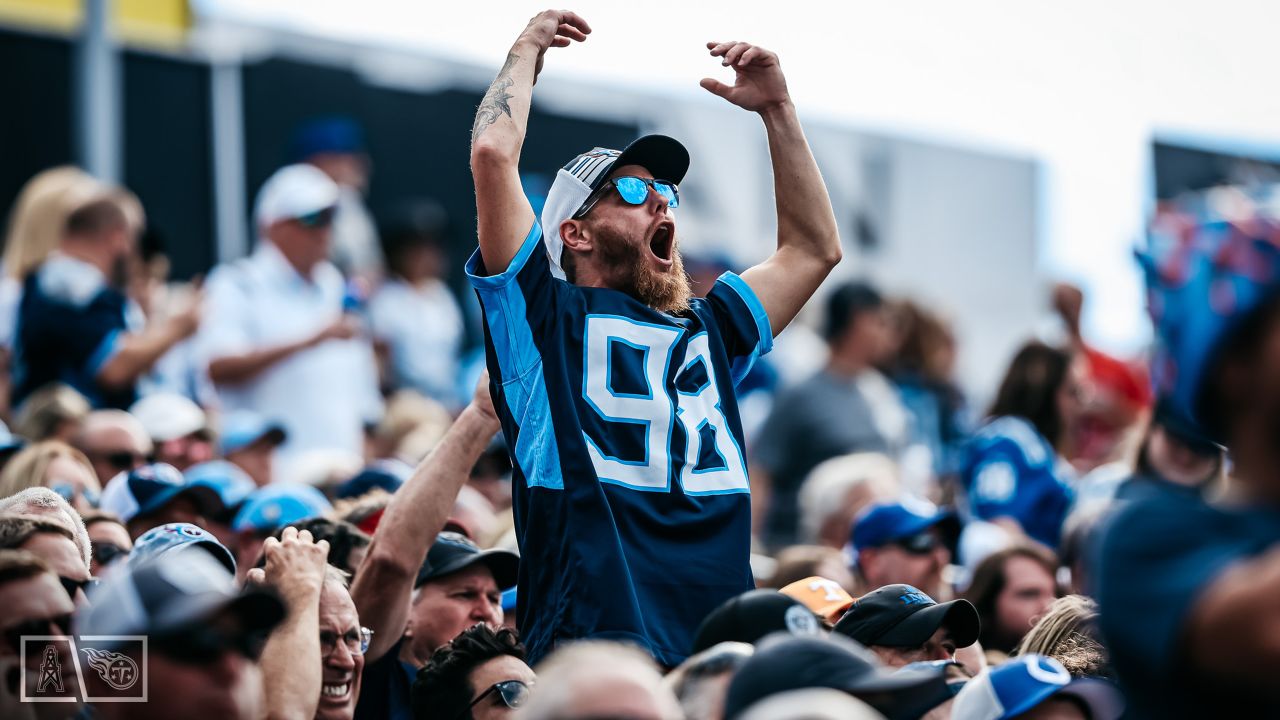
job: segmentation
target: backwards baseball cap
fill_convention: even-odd
[[[458,572],[479,563],[486,565],[492,573],[499,588],[506,589],[516,585],[518,574],[519,556],[507,550],[499,549],[482,550],[466,536],[452,532],[441,532],[436,537],[416,578],[414,588],[419,587],[427,582]]]
[[[818,576],[812,576],[794,582],[782,588],[781,592],[803,603],[810,611],[832,623],[836,622],[856,600],[838,583],[832,580]]]
[[[909,585],[895,584],[882,587],[859,598],[834,627],[834,631],[864,644],[891,647],[917,647],[923,644],[940,628],[948,628],[957,647],[967,647],[977,641],[980,629],[980,620],[975,607],[967,600],[962,599],[939,604],[926,594]]]
[[[208,430],[206,415],[202,409],[191,400],[177,393],[156,393],[140,399],[130,407],[129,413],[136,417],[152,440],[159,443],[177,439],[199,432]]]
[[[735,642],[754,643],[767,635],[779,631],[799,635],[817,635],[820,631],[819,624],[814,614],[801,602],[776,590],[756,589],[735,596],[712,611],[702,622],[696,632],[692,652],[698,653],[722,642]]]
[[[339,187],[329,176],[314,166],[306,164],[295,164],[278,169],[262,186],[257,196],[255,211],[255,221],[258,228],[264,228],[278,221],[298,218],[334,207],[338,201],[340,193]]]
[[[237,587],[232,573],[207,553],[178,553],[168,552],[137,564],[121,565],[106,575],[100,585],[90,591],[90,604],[78,610],[74,623],[77,634],[105,636],[147,635],[152,642],[208,624],[209,620],[227,613],[238,621],[237,626],[242,634],[264,640],[269,631],[285,616],[285,606],[273,593],[264,589]]]
[[[634,141],[622,151],[597,147],[576,157],[558,171],[549,191],[541,215],[541,225],[554,276],[565,278],[561,262],[563,243],[560,233],[560,225],[573,216],[593,192],[601,187],[607,180],[613,167],[636,165],[644,167],[656,178],[678,183],[682,181],[688,169],[690,161],[687,149],[675,139],[662,135],[646,135]]]
[[[333,509],[328,499],[315,487],[299,483],[280,482],[271,484],[253,491],[246,499],[232,522],[232,529],[236,531],[249,530],[259,532],[270,532],[293,523],[322,516]]]
[[[851,543],[856,553],[866,548],[880,547],[916,536],[933,527],[938,527],[943,531],[944,541],[953,541],[958,534],[959,523],[953,514],[940,510],[930,503],[918,500],[907,500],[897,502],[875,504],[863,511],[855,521],[851,534]]]
[[[134,566],[168,553],[184,552],[197,548],[206,551],[221,563],[226,569],[234,574],[236,570],[236,562],[231,552],[210,533],[190,523],[168,523],[151,529],[139,537],[129,554],[128,563]]]
[[[871,651],[842,636],[814,637],[776,633],[758,643],[756,652],[739,669],[730,682],[725,701],[724,718],[732,720],[758,701],[785,692],[807,688],[830,688],[846,692],[862,699],[892,720],[917,718],[950,697],[942,670],[933,668],[904,670],[893,672],[885,668]]]
[[[1091,720],[1117,720],[1123,712],[1124,702],[1121,693],[1106,681],[1095,679],[1073,679],[1069,672],[1055,659],[1037,654],[1029,654],[1015,657],[1000,665],[983,672],[965,684],[964,688],[957,694],[952,713],[953,717],[968,720],[1003,720],[1020,715],[1036,707],[1051,697],[1071,697],[1087,708]]]
[[[287,434],[283,426],[251,410],[237,410],[228,413],[221,418],[220,449],[224,455],[238,451],[265,439],[275,446],[281,445],[287,438]]]
[[[1146,279],[1148,307],[1155,329],[1155,350],[1152,362],[1152,378],[1158,396],[1168,400],[1167,412],[1194,426],[1209,439],[1222,442],[1222,427],[1211,427],[1203,414],[1204,384],[1226,341],[1254,311],[1275,297],[1280,284],[1280,186],[1270,184],[1249,193],[1239,188],[1219,188],[1160,204],[1149,228],[1147,248],[1136,253]]]
[[[100,509],[114,514],[126,523],[135,518],[153,513],[180,496],[190,497],[205,513],[216,514],[222,507],[220,496],[215,489],[203,483],[189,483],[182,473],[172,466],[164,463],[152,463],[117,475],[108,482],[102,493],[99,505]]]

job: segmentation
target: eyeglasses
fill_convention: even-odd
[[[3,630],[3,636],[8,646],[17,654],[21,651],[22,637],[41,636],[57,636],[66,634],[71,629],[72,617],[71,613],[43,619],[30,620]]]
[[[97,578],[91,577],[81,580],[75,580],[70,578],[59,576],[60,583],[71,599],[75,599],[78,591],[83,591],[87,593],[91,588],[95,588],[100,583]]]
[[[469,714],[472,709],[490,695],[497,693],[501,701],[507,708],[514,709],[521,707],[527,698],[531,688],[523,682],[518,680],[509,680],[496,683],[488,688],[482,693],[461,713],[456,717],[460,718]]]
[[[121,546],[114,543],[104,542],[96,542],[92,544],[92,556],[100,568],[104,567],[121,558],[129,554],[129,550]]]
[[[923,555],[932,552],[941,545],[941,541],[933,531],[925,531],[919,533],[895,540],[892,544],[911,554]]]
[[[313,229],[327,227],[332,223],[335,211],[333,207],[329,207],[294,218],[297,223],[306,228]]]
[[[611,179],[590,195],[580,208],[573,214],[571,219],[577,219],[586,215],[611,187],[615,188],[624,201],[631,205],[641,205],[646,202],[650,188],[667,200],[667,207],[675,209],[679,206],[679,195],[678,186],[670,181],[630,176],[624,176]]]
[[[352,655],[363,654],[368,650],[373,633],[371,629],[361,626],[358,630],[354,629],[348,631],[341,638],[342,642]],[[323,630],[320,634],[320,647],[322,657],[329,657],[337,647],[338,639],[337,634]]]
[[[95,508],[99,506],[100,494],[90,488],[84,488],[79,490],[72,484],[68,482],[54,482],[48,487],[69,503],[73,503],[77,494],[83,497],[86,503]]]
[[[248,659],[257,661],[266,640],[266,634],[261,632],[234,631],[215,625],[192,626],[177,632],[154,636],[149,641],[149,645],[172,661],[189,666],[204,666],[217,662],[226,652],[234,652]]]
[[[92,456],[103,460],[114,469],[118,471],[131,470],[152,461],[152,457],[145,454],[128,450],[119,451],[96,451],[91,453]]]

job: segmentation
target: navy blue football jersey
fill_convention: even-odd
[[[620,291],[575,286],[553,276],[537,222],[508,269],[488,276],[477,250],[466,267],[484,310],[486,350],[495,401],[514,463],[514,512],[522,559],[519,573],[517,622],[533,663],[564,640],[589,637],[630,641],[648,649],[660,663],[674,667],[688,655],[698,623],[720,603],[754,586],[749,564],[751,517],[742,429],[734,389],[758,357],[770,350],[773,336],[762,304],[745,282],[730,272],[721,277],[706,299],[693,299],[690,312],[677,317],[657,311]]]

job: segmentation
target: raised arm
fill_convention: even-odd
[[[572,12],[547,10],[534,17],[513,45],[504,64],[478,107],[471,135],[471,164],[476,194],[479,247],[485,268],[489,274],[500,273],[509,266],[534,221],[534,214],[521,185],[518,164],[526,129],[533,85],[542,66],[544,54],[549,47],[565,47],[572,41],[583,41],[591,30],[585,21]]]
[[[435,537],[442,529],[473,466],[500,427],[488,393],[489,375],[483,373],[472,401],[463,411],[434,450],[417,467],[413,475],[392,497],[373,537],[369,549],[356,574],[351,594],[363,624],[375,632],[366,656],[367,663],[378,659],[401,637],[407,618],[415,578]]]
[[[701,80],[702,87],[736,105],[759,114],[765,124],[773,169],[778,229],[777,250],[770,258],[742,273],[743,278],[760,299],[769,317],[772,331],[776,335],[786,327],[841,258],[842,252],[835,217],[826,188],[790,98],[777,55],[747,42],[707,43],[711,56],[723,58],[722,64],[734,69],[736,76],[732,86],[710,78]]]

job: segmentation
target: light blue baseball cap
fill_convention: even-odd
[[[331,502],[318,490],[311,486],[299,483],[281,483],[268,485],[252,492],[242,505],[231,524],[234,531],[249,530],[263,532],[270,532],[284,526],[304,520],[320,517],[332,510]]]
[[[221,419],[219,436],[221,450],[224,455],[243,449],[263,439],[269,440],[272,444],[278,446],[287,440],[287,432],[281,424],[251,410],[237,410],[228,413]]]
[[[212,534],[193,524],[187,523],[169,523],[152,528],[139,537],[129,555],[128,560],[129,565],[133,566],[164,554],[186,551],[195,548],[201,548],[210,554],[232,573],[236,573],[236,562],[231,552]]]

